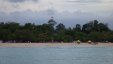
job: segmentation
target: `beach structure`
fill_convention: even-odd
[[[93,42],[90,40],[87,42],[90,44]]]
[[[79,40],[77,40],[77,44],[80,44],[81,41]]]

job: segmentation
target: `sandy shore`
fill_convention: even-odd
[[[78,43],[0,43],[0,47],[56,47],[61,46],[74,47],[113,47],[113,43],[99,43],[95,45],[86,43],[76,44]]]

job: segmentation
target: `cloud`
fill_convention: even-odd
[[[36,11],[34,12],[30,10],[23,11],[19,11],[13,12],[9,14],[1,12],[0,13],[0,22],[4,21],[5,22],[9,21],[20,22],[18,23],[23,24],[28,22],[32,23],[39,24],[47,23],[48,21],[51,17],[52,16],[53,16],[56,22],[59,23],[63,23],[63,24],[67,26],[65,27],[73,27],[77,24],[81,24],[82,25],[92,20],[96,20],[95,19],[99,20],[99,22],[109,23],[108,24],[109,26],[111,26],[109,27],[113,29],[113,27],[112,22],[113,24],[112,20],[113,22],[112,16],[113,18],[113,14],[109,16],[105,17],[102,17],[92,13],[88,12],[76,11],[72,13],[71,13],[67,11],[63,12],[59,12],[54,9],[55,10],[51,9],[47,9],[49,10],[40,11],[36,12]]]
[[[0,22],[4,21],[3,22],[11,21],[18,22],[22,24],[29,22],[39,24],[45,23],[49,20],[51,16],[54,16],[57,12],[55,10],[50,9],[46,10],[37,12],[34,12],[30,10],[20,11],[13,12],[11,13],[7,13],[9,14],[2,12],[0,12]]]
[[[28,1],[38,2],[38,0],[6,0],[13,3],[19,3],[23,2]]]
[[[15,3],[19,2],[23,2],[27,0],[7,0],[10,2],[14,2]]]
[[[72,3],[101,3],[101,0],[69,0],[65,2]]]
[[[113,0],[67,0],[64,2],[70,3],[83,4],[91,4],[89,3],[93,4],[92,3],[100,4],[104,3],[105,4],[110,4],[111,3],[112,5],[113,1]]]
[[[110,24],[110,27],[113,27],[111,24],[113,19],[111,18],[113,18],[113,14],[111,15],[110,15],[113,10],[112,5],[113,7],[112,0],[0,0],[0,12],[1,10],[0,17],[0,21],[13,21],[21,23],[32,22],[39,24],[41,24],[47,22],[50,17],[53,16],[54,16],[56,21],[58,22],[62,22],[63,23],[67,26],[74,26],[76,23],[83,24],[91,20],[92,20],[96,19],[106,23]],[[85,4],[86,5],[81,5],[81,4]],[[64,2],[65,1],[67,2]],[[35,2],[37,3],[34,3]],[[109,3],[110,2],[112,3]]]

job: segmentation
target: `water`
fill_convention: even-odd
[[[32,48],[34,47],[28,48],[15,48],[11,47],[13,48],[9,47],[10,48],[6,47],[7,48],[3,47],[0,47],[0,64],[113,64],[113,47],[91,47],[93,48],[89,47],[44,47]]]

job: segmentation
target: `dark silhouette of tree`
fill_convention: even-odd
[[[76,27],[72,29],[74,30],[77,31],[79,31],[80,33],[81,29],[81,25],[80,24],[76,24]]]
[[[100,23],[96,20],[92,20],[94,21],[90,21],[90,22],[83,25],[82,30],[83,32],[88,33],[93,32],[97,32],[110,31],[109,27],[106,25],[108,24]]]
[[[64,31],[65,29],[65,25],[64,25],[61,23],[57,25],[56,28],[57,31]]]
[[[100,23],[99,22],[98,27],[99,32],[107,31],[111,31],[110,30],[107,25],[107,24]]]
[[[48,21],[48,25],[53,28],[52,32],[51,33],[51,41],[54,42],[54,38],[55,32],[54,26],[57,24],[53,17],[50,17],[52,18]]]
[[[48,22],[49,25],[53,27],[57,24],[53,17],[51,17],[51,18]]]

